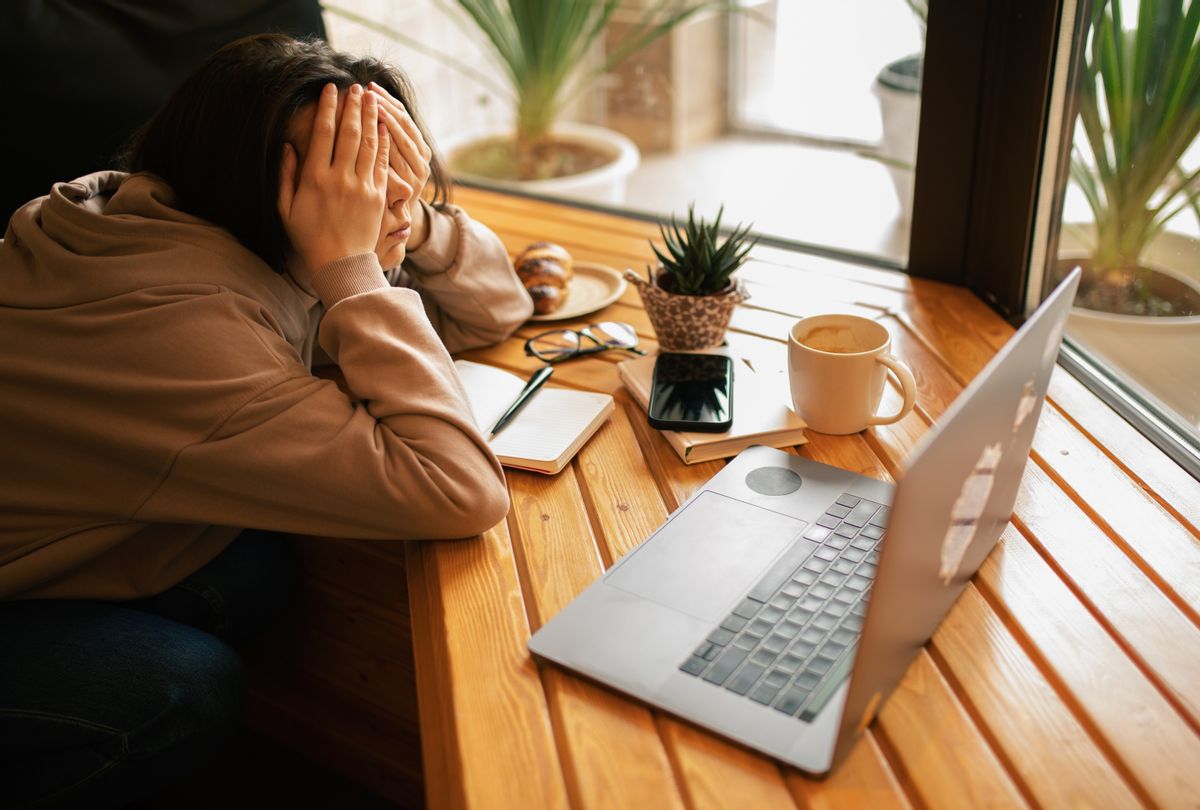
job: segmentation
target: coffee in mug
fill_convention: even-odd
[[[806,347],[820,351],[834,353],[855,353],[867,349],[855,337],[854,331],[850,327],[842,325],[827,325],[815,327],[805,335],[803,342]]]
[[[915,381],[910,369],[891,354],[891,337],[886,327],[875,321],[857,316],[832,314],[807,317],[795,323],[789,333],[788,350],[789,384],[796,413],[816,432],[841,435],[859,432],[869,426],[896,422],[912,410],[915,402]],[[877,416],[889,368],[899,381],[903,394],[903,405],[896,414]]]

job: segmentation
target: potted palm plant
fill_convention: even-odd
[[[457,175],[506,182],[519,182],[528,189],[554,193],[568,191],[604,202],[617,202],[623,194],[624,178],[639,165],[637,147],[626,137],[601,127],[558,122],[565,106],[626,58],[702,10],[736,8],[732,0],[656,0],[646,6],[620,41],[608,47],[606,56],[595,65],[587,59],[623,0],[458,0],[439,2],[440,7],[457,7],[482,36],[502,70],[495,78],[467,68],[463,63],[398,30],[333,4],[324,4],[326,10],[356,22],[441,61],[510,100],[515,106],[515,127],[509,132],[480,135],[472,133],[442,141],[452,168]]]
[[[1099,0],[1095,7],[1079,97],[1079,127],[1085,143],[1072,154],[1071,177],[1091,208],[1093,224],[1064,226],[1058,262],[1060,276],[1079,264],[1085,271],[1069,327],[1074,337],[1124,370],[1176,410],[1200,424],[1200,397],[1194,394],[1195,346],[1200,345],[1200,241],[1165,230],[1171,220],[1189,209],[1199,218],[1200,169],[1184,170],[1181,160],[1200,132],[1200,6],[1180,0],[1141,0],[1135,27],[1125,30],[1121,0]]]
[[[669,225],[660,222],[663,250],[652,243],[652,249],[659,262],[656,269],[647,268],[647,279],[629,269],[625,274],[638,291],[662,349],[670,351],[691,351],[719,346],[722,342],[734,307],[749,297],[732,275],[745,261],[758,239],[750,237],[750,225],[736,227],[722,242],[719,235],[723,206],[712,222],[695,216],[694,206],[689,206],[687,221],[681,226],[672,215]]]

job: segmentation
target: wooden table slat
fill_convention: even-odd
[[[1086,604],[1113,629],[1128,652],[1137,655],[1194,726],[1200,730],[1200,663],[1193,652],[1200,647],[1200,630],[1121,549],[1109,542],[1102,531],[1052,481],[1039,464],[1029,464],[1016,505],[1020,523],[1036,540],[1038,550],[1052,560],[1072,588],[1085,595]]]
[[[776,808],[783,809],[798,806],[779,769],[773,762],[750,750],[720,739],[705,731],[665,715],[659,715],[658,720],[663,738],[674,763],[689,810],[719,810],[746,807]]]
[[[901,309],[911,302],[911,292],[865,284],[842,275],[828,275],[809,272],[798,272],[796,267],[779,265],[751,259],[738,272],[741,279],[753,290],[761,291],[770,306],[784,312],[803,313],[811,300],[857,305],[881,311]]]
[[[906,810],[914,805],[907,791],[889,764],[872,732],[869,728],[861,737],[846,759],[836,771],[821,781],[807,779],[796,771],[788,771],[786,779],[800,806],[813,810],[833,810],[837,808],[866,808],[870,810]]]
[[[628,448],[636,445],[637,440],[624,407],[617,407],[609,421],[580,452],[575,463],[578,480],[585,486],[595,513],[594,521],[599,524],[602,557],[607,568],[643,541],[665,521],[668,513],[646,461],[641,455],[628,453]]]
[[[621,271],[629,267],[638,272],[644,272],[646,264],[655,258],[648,242],[652,233],[656,235],[656,230],[647,231],[645,236],[610,232],[603,232],[572,222],[556,223],[554,239],[549,238],[545,224],[531,220],[519,213],[497,210],[487,211],[489,224],[500,234],[511,255],[519,254],[530,244],[541,241],[552,241],[562,244],[570,244],[570,251],[575,258],[586,261],[601,261]],[[483,210],[473,207],[471,212],[478,217]]]
[[[635,807],[655,805],[666,808],[683,806],[669,761],[649,710],[610,691],[572,676],[555,667],[545,667],[542,674],[572,803],[576,807]],[[603,571],[601,561],[573,465],[553,477],[511,470],[508,483],[513,497],[511,520],[517,527],[518,562],[524,569],[523,581],[529,583],[525,604],[533,631],[558,612]]]
[[[941,360],[963,387],[982,368],[994,353],[993,349],[975,334],[963,332],[948,316],[945,309],[936,310],[923,304],[914,306],[895,315],[914,336],[924,342],[931,352]]]
[[[828,257],[764,245],[759,245],[754,252],[753,259],[759,262],[777,264],[783,267],[813,275],[830,276],[876,287],[907,293],[915,288],[914,279],[905,273]],[[937,283],[920,280],[918,284],[929,285]]]
[[[1013,334],[1013,328],[1005,318],[993,310],[980,298],[965,287],[943,286],[939,291],[952,308],[963,328],[975,334],[995,350],[999,350]]]
[[[417,678],[428,803],[436,808],[493,807],[566,808],[569,804],[542,684],[526,646],[529,630],[507,529],[503,523],[476,540],[407,546]]]
[[[1200,482],[1155,447],[1150,441],[1082,384],[1062,368],[1056,368],[1051,380],[1049,396],[1055,407],[1109,457],[1110,461],[1124,471],[1140,486],[1161,502],[1179,521],[1185,522],[1193,533],[1200,533]]]
[[[1022,536],[1011,524],[1002,536],[999,546],[985,561],[976,579],[982,594],[1006,612],[1006,624],[1026,648],[1035,650],[1039,666],[1099,744],[1109,750],[1113,763],[1140,798],[1169,807],[1192,807],[1200,791],[1200,740],[1153,685],[1149,684],[1126,654]]]
[[[1172,590],[1193,621],[1200,624],[1200,539],[1179,522],[1138,484],[1109,462],[1101,451],[1052,408],[1047,408],[1039,424],[1032,448],[1050,474],[1070,489],[1076,502],[1095,520],[1121,538],[1121,543]]]
[[[796,448],[797,453],[818,462],[832,465],[836,460],[836,465],[852,472],[886,481],[892,481],[893,477],[888,469],[863,435],[857,434],[846,437],[836,437],[810,432],[807,443]]]
[[[538,209],[538,221],[556,233],[561,233],[556,226],[560,224],[575,227],[582,227],[589,231],[615,235],[638,234],[650,238],[658,236],[658,225],[653,222],[579,208],[517,199],[507,194],[479,189],[459,189],[461,200],[476,217],[499,228],[498,216],[521,212],[527,217],[530,207]],[[856,281],[901,290],[909,289],[913,282],[906,274],[891,270],[871,267],[813,254],[802,254],[789,250],[760,245],[755,252],[755,258],[764,262],[778,263],[791,268],[800,260],[808,271],[835,275],[852,279]]]
[[[536,222],[561,234],[556,226],[561,225],[583,228],[592,233],[626,236],[631,233],[649,236],[658,232],[657,225],[651,222],[565,205],[540,205],[536,202],[523,200],[504,193],[478,189],[465,190],[457,189],[471,197],[467,207],[475,217],[488,222],[497,230],[502,230],[499,217],[516,215],[528,217],[530,203],[540,209]]]
[[[883,323],[889,327],[893,342],[893,353],[910,367],[917,382],[918,402],[925,414],[932,418],[941,416],[962,390],[962,386],[952,370],[926,344],[910,331],[910,326],[902,319],[890,318]]]
[[[974,586],[970,585],[933,637],[932,647],[944,670],[953,673],[957,689],[964,693],[1008,758],[1025,789],[1038,804],[1047,807],[1090,807],[1121,808],[1142,806],[1130,788],[1114,773],[1102,750],[1094,744],[1072,713]]]
[[[657,731],[653,714],[647,709],[608,689],[578,678],[558,668],[546,667],[543,676],[572,804],[576,808],[617,808],[655,806],[667,809],[684,807],[671,763]]]
[[[918,790],[923,806],[951,810],[967,807],[1023,807],[1027,804],[1013,779],[961,704],[927,652],[922,650],[880,712],[875,725],[903,762],[905,772]]]

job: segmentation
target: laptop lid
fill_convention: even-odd
[[[848,692],[834,756],[835,764],[847,754],[855,738],[870,722],[994,546],[1010,518],[1080,275],[1078,268],[1065,279],[950,406],[909,455],[897,490]]]

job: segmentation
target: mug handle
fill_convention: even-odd
[[[883,425],[897,422],[911,411],[915,403],[915,379],[910,369],[903,363],[890,354],[881,354],[875,359],[892,371],[901,384],[903,395],[903,403],[899,410],[896,414],[888,416],[872,416],[867,419],[867,425]]]

